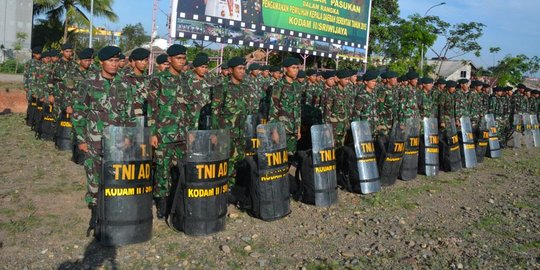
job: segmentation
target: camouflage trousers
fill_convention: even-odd
[[[97,201],[100,179],[101,179],[102,161],[101,141],[99,142],[88,142],[88,152],[86,158],[84,162],[84,166],[86,174],[86,180],[87,192],[85,198],[85,203],[96,205]]]
[[[293,156],[296,152],[297,146],[297,139],[295,135],[296,134],[287,134],[287,140],[286,138],[287,147],[287,151],[289,156]]]
[[[499,139],[500,142],[505,142],[510,128],[508,121],[509,120],[504,117],[496,117],[497,135]]]
[[[228,165],[228,170],[230,178],[230,179],[234,179],[235,175],[236,177],[236,172],[237,164],[245,158],[245,141],[242,137],[241,139],[231,139],[231,153]]]
[[[184,156],[184,151],[180,148],[178,144],[165,144],[161,143],[163,144],[159,144],[155,152],[156,168],[154,174],[154,189],[153,191],[154,197],[162,198],[170,195],[171,183],[172,178],[171,175],[171,168],[176,165],[178,165],[178,161],[182,160]]]

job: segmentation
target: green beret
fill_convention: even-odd
[[[490,84],[486,83],[485,82],[482,86],[484,87],[482,88],[489,88],[492,86]]]
[[[350,72],[349,70],[341,69],[336,72],[336,76],[341,79],[350,77],[351,75],[350,76]]]
[[[520,83],[517,85],[518,90],[519,89],[523,89],[527,88],[524,84]]]
[[[368,81],[372,80],[377,79],[378,76],[378,72],[373,70],[368,70],[362,77],[362,78],[364,81]]]
[[[230,67],[226,64],[228,63],[223,63],[220,67],[223,69],[227,69]]]
[[[188,49],[184,46],[179,44],[173,44],[168,48],[166,52],[168,55],[169,56],[176,56],[182,54],[186,54],[187,50]]]
[[[497,86],[493,88],[493,92],[503,92],[504,90],[504,88],[502,87]]]
[[[38,46],[37,46],[33,48],[32,51],[33,54],[41,54],[42,52],[42,47]]]
[[[61,47],[61,50],[73,49],[73,48],[72,44],[66,43],[67,44],[63,44]]]
[[[504,90],[507,91],[512,91],[513,89],[513,87],[509,86],[504,87]]]
[[[312,69],[310,69],[306,71],[306,76],[310,76],[317,75],[317,71]]]
[[[435,85],[442,85],[440,84],[445,85],[446,83],[447,82],[443,79],[442,78],[438,79],[435,83]]]
[[[150,51],[146,49],[142,48],[135,48],[137,49],[133,50],[130,56],[130,59],[135,60],[142,60],[147,59],[150,55]]]
[[[470,81],[467,79],[461,79],[457,81],[459,82],[457,83],[462,84],[466,84]]]
[[[269,70],[269,66],[268,65],[265,65],[261,66],[260,70],[263,71],[268,71]]]
[[[241,57],[232,57],[227,63],[227,64],[229,68],[233,68],[240,65],[246,65],[246,61],[245,58]]]
[[[119,59],[122,60],[126,58],[124,54],[120,52],[118,56]]]
[[[406,74],[406,79],[409,80],[417,79],[419,78],[419,74],[416,72],[412,70],[410,71]]]
[[[392,71],[390,70],[387,71],[380,75],[382,79],[397,78],[398,76],[397,72]]]
[[[100,61],[104,61],[110,59],[114,57],[119,57],[119,56],[121,53],[121,49],[115,46],[107,46],[103,48],[98,52],[98,57]]]
[[[199,55],[198,53],[193,61],[192,60],[193,67],[199,67],[204,65],[208,65],[209,61],[209,58],[207,54],[203,53],[199,53]]]
[[[446,80],[446,87],[449,88],[456,87],[457,85],[457,83],[456,82],[452,80],[448,80],[447,82]]]
[[[93,57],[94,50],[91,48],[86,48],[84,49],[78,53],[78,57],[80,60],[87,59],[92,59]]]
[[[59,51],[57,50],[53,50],[49,51],[49,56],[52,57],[58,57],[59,55]]]
[[[349,75],[350,76],[352,76],[357,75],[357,71],[352,69],[348,69]]]
[[[163,54],[159,55],[156,59],[157,64],[162,64],[168,61],[168,55],[166,54]]]
[[[435,81],[431,78],[427,77],[422,77],[424,78],[421,78],[420,82],[423,84],[433,84],[434,82]]]
[[[328,79],[336,76],[336,71],[330,70],[322,72],[322,74],[321,74],[324,79]]]
[[[481,81],[475,80],[471,82],[471,87],[483,86],[482,85],[483,83]]]
[[[43,58],[48,57],[50,57],[50,55],[49,51],[43,51],[41,54],[42,59]]]
[[[299,64],[299,60],[296,58],[292,57],[288,57],[284,59],[283,62],[282,66],[285,67],[289,67],[293,65],[297,65]]]
[[[261,70],[261,65],[257,63],[253,63],[252,65],[251,63],[248,69],[249,71],[260,70]]]
[[[306,76],[306,72],[304,70],[300,70],[298,73],[297,78],[305,78]]]
[[[280,72],[281,70],[282,69],[278,66],[270,66],[269,69],[270,72]]]
[[[403,75],[399,77],[398,77],[397,81],[399,82],[403,82],[408,80],[406,75],[407,74]]]
[[[540,90],[533,90],[532,93],[535,94],[540,94]]]

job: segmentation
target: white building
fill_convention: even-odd
[[[26,38],[22,44],[22,51],[26,54],[30,55],[30,50],[32,35],[33,2],[29,0],[0,0],[0,46],[3,45],[3,49],[0,52],[0,63],[6,54],[11,54],[11,51],[17,41],[17,33],[26,33]]]
[[[460,79],[471,79],[472,73],[476,71],[477,67],[470,61],[466,60],[428,60],[427,64],[434,67],[434,74],[429,74],[434,78],[441,78],[447,80],[452,80],[456,81]]]

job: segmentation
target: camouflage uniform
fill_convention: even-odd
[[[400,87],[398,86],[389,86],[381,85],[376,88],[377,102],[377,114],[379,117],[375,127],[375,134],[381,136],[381,135],[385,136],[389,135],[390,132],[395,121],[399,121],[401,112],[399,110],[398,106]]]
[[[127,83],[122,81],[121,77],[117,75],[111,80],[105,79],[99,74],[93,78],[84,80],[80,85],[79,92],[85,93],[83,102],[77,105],[78,108],[83,108],[79,113],[81,119],[86,119],[84,127],[80,125],[76,127],[76,134],[78,142],[85,142],[88,146],[88,154],[84,164],[87,176],[87,185],[88,191],[85,199],[88,204],[95,204],[97,199],[97,194],[101,177],[102,155],[102,137],[104,129],[109,125],[118,126],[135,126],[135,119],[133,103],[133,99],[136,89]]]
[[[313,83],[313,84],[308,82],[305,86],[304,90],[306,97],[306,104],[311,105],[317,108],[321,109],[321,98],[323,90],[323,86],[321,84]]]
[[[284,78],[271,85],[269,91],[271,91],[269,118],[268,116],[269,122],[281,122],[284,126],[287,137],[287,149],[290,155],[296,151],[297,133],[301,125],[300,90],[300,85],[296,82],[290,83]]]
[[[27,95],[27,100],[30,100],[35,91],[34,89],[35,85],[35,82],[37,78],[37,73],[40,68],[42,61],[33,58],[33,59],[29,60],[25,65],[25,68],[23,76],[24,88],[28,90]]]
[[[352,101],[351,93],[351,89],[349,86],[342,88],[335,86],[329,90],[328,97],[325,99],[323,107],[324,111],[324,122],[333,125],[334,136],[336,147],[344,146],[345,137],[346,133],[349,128],[350,123],[349,121],[351,109],[351,105],[348,101]]]
[[[356,87],[355,93],[354,104],[351,114],[351,121],[368,121],[373,132],[374,131],[379,120],[379,116],[377,113],[377,95],[375,89],[372,90],[371,93],[366,90],[365,87]]]
[[[185,151],[186,144],[187,108],[189,100],[189,96],[182,86],[185,79],[184,75],[173,75],[169,70],[165,70],[152,78],[149,84],[149,93],[156,93],[155,103],[150,118],[154,124],[151,127],[152,135],[157,136],[159,143],[155,152],[156,164],[154,191],[154,196],[160,198],[169,196],[171,181],[170,168],[183,158]]]
[[[403,120],[409,119],[412,118],[417,118],[418,116],[418,103],[416,94],[416,90],[414,87],[410,86],[406,86],[406,87],[401,88],[399,94],[399,99],[400,111],[402,112]]]
[[[506,128],[507,119],[506,106],[506,102],[504,97],[495,96],[491,96],[489,100],[489,112],[493,114],[497,125],[498,135],[500,141],[504,141],[504,134],[503,132]]]
[[[206,78],[201,79],[197,79],[195,74],[191,71],[189,71],[184,75],[185,79],[183,85],[184,90],[188,96],[188,105],[186,113],[186,117],[187,125],[188,130],[196,130],[200,129],[199,125],[199,121],[202,108],[206,105],[211,102],[211,99],[213,88]]]
[[[70,97],[72,93],[65,93],[74,89],[75,79],[83,79],[81,78],[76,78],[72,77],[75,70],[78,70],[78,65],[73,60],[67,61],[63,58],[54,64],[51,74],[52,76],[51,80],[53,85],[52,86],[52,94],[55,98],[55,104],[58,109],[57,111],[64,110],[67,106],[71,106],[72,104],[66,102],[66,98]]]

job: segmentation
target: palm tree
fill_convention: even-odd
[[[34,15],[40,15],[45,14],[48,19],[59,20],[63,19],[63,23],[64,31],[62,43],[67,42],[68,30],[69,24],[89,25],[89,19],[85,13],[90,13],[91,0],[35,0],[33,8]],[[113,0],[94,0],[94,15],[108,18],[110,21],[115,22],[118,18],[112,9]]]

